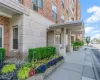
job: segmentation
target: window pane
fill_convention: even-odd
[[[14,28],[13,31],[13,49],[18,49],[18,28]]]
[[[2,47],[2,28],[0,28],[0,47]]]
[[[38,6],[41,8],[43,8],[43,0],[39,0],[38,2]]]
[[[37,0],[33,0],[31,1],[35,4],[37,4]]]
[[[54,4],[53,2],[52,5],[52,16],[56,21],[57,23],[57,8]]]
[[[34,4],[33,5],[33,10],[38,11],[38,7]]]
[[[54,4],[53,2],[52,4],[52,12],[53,10],[56,14],[57,12],[57,8]]]

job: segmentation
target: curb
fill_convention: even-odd
[[[96,79],[96,80],[100,80],[100,78],[97,70],[97,66],[99,66],[100,68],[100,64],[97,59],[92,50],[90,48],[90,51],[92,55],[92,59],[93,67]]]

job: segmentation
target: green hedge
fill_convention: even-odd
[[[36,60],[40,60],[46,58],[50,58],[50,57],[55,55],[56,53],[56,48],[54,47],[41,47],[39,48],[33,48],[29,49],[28,53],[29,51],[28,57],[29,61]]]
[[[74,49],[76,49],[77,47],[77,49],[85,44],[84,43],[83,41],[75,41],[77,42],[72,42],[73,48]]]
[[[3,48],[0,48],[0,62],[1,60],[4,61],[5,56],[6,52],[7,51]]]

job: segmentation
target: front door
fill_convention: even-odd
[[[15,27],[13,29],[13,49],[18,49],[18,29],[19,28]]]

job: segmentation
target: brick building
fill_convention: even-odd
[[[74,36],[74,39],[76,34],[83,34],[84,32],[83,22],[81,21],[76,21],[81,19],[81,14],[80,16],[81,11],[80,4],[78,0],[0,0],[0,47],[4,47],[6,50],[7,55],[10,56],[14,54],[27,56],[28,52],[28,49],[31,48],[47,46],[56,46],[57,44],[61,44],[62,47],[60,48],[61,53],[65,53],[68,45],[68,51],[71,51],[71,36]]]

